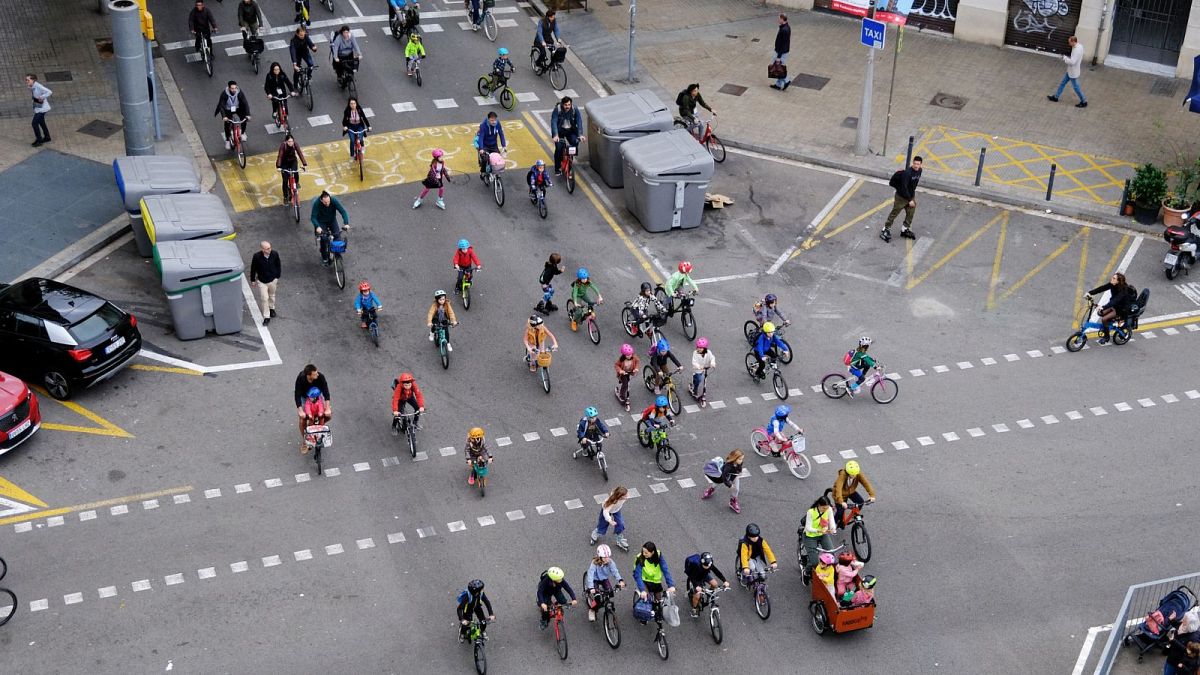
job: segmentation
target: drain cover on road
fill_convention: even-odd
[[[63,71],[46,71],[43,78],[45,82],[69,82],[73,80],[72,74],[68,69]]]
[[[740,96],[747,91],[747,87],[726,83],[718,89],[718,93],[722,93],[736,96]]]
[[[938,92],[930,102],[930,105],[956,110],[962,110],[968,102],[967,98]]]
[[[90,122],[78,129],[79,132],[99,138],[104,139],[109,137],[121,129],[120,125],[97,119]]]
[[[841,122],[841,126],[850,129],[857,129],[858,121],[858,117],[847,117]]]
[[[622,4],[621,0],[607,0],[606,3],[609,6],[619,6]]]
[[[791,83],[792,86],[815,90],[821,90],[831,79],[823,77],[802,73],[798,73],[792,78]]]
[[[1153,95],[1165,97],[1173,97],[1176,95],[1179,80],[1172,78],[1155,78],[1149,91]]]

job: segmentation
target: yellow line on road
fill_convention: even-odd
[[[1091,228],[1086,228],[1082,235],[1083,242],[1077,276],[1076,292],[1074,296],[1074,304],[1072,316],[1078,316],[1081,310],[1082,296],[1084,289],[1085,277]]]
[[[1183,325],[1198,322],[1199,318],[1195,316],[1144,324],[1140,324],[1136,332],[1140,332],[1151,329],[1162,328]]]
[[[204,373],[193,369],[178,367],[159,366],[140,364],[132,364],[129,369],[146,371],[170,373],[188,375],[200,376]]]
[[[807,250],[816,245],[816,236],[831,222],[833,218],[844,206],[851,197],[863,184],[862,179],[858,179],[853,182],[850,188],[846,191],[835,205],[830,209],[816,226],[813,231],[800,246],[798,251]]]
[[[992,270],[986,307],[988,310],[992,310],[996,307],[995,292],[999,281],[1004,247],[1006,239],[1007,223],[1005,219],[1001,224]]]
[[[965,249],[998,222],[1002,221],[1007,223],[1010,216],[1009,211],[1003,211],[974,233],[939,260],[923,274],[915,279],[911,279],[906,286],[906,290],[910,290],[921,283]]]
[[[1096,285],[1102,285],[1107,282],[1119,259],[1125,251],[1131,240],[1131,234],[1125,234],[1113,252]]]
[[[597,211],[639,263],[655,284],[664,282],[654,267],[616,220],[610,212],[602,203],[586,181],[577,176],[577,187],[581,188],[586,196]],[[541,125],[531,112],[525,110],[522,114],[526,121],[528,129],[532,131],[544,148],[553,156],[553,148],[550,138],[543,129]]]
[[[30,493],[11,482],[0,476],[0,496],[6,497],[21,502],[28,504],[33,504],[43,508],[48,506],[47,504]]]
[[[831,238],[845,231],[845,230],[874,215],[893,202],[890,198],[880,204],[857,216],[846,223],[824,234],[820,240],[814,241],[810,244],[806,241],[789,259],[797,257],[803,250],[809,250],[818,244]],[[840,203],[834,211],[842,208]]]
[[[1033,278],[1058,257],[1071,247],[1082,235],[1089,228],[1081,228],[1077,233],[1048,256],[1041,261],[1032,269],[1012,286],[1005,291],[1001,296],[1000,300],[1005,300],[1021,288],[1026,283]]]
[[[33,512],[5,518],[0,518],[0,526],[20,522],[69,513],[100,508],[178,494],[192,491],[195,487],[188,485],[122,497],[104,500],[71,506]]]
[[[120,438],[133,438],[134,436],[107,420],[79,405],[70,401],[64,401],[54,400],[54,402],[94,422],[99,427],[86,427],[44,422],[41,428],[45,429],[102,435]],[[49,399],[49,395],[42,387],[34,385],[35,390]]]

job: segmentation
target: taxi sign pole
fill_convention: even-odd
[[[873,84],[875,53],[875,47],[868,46],[868,55],[864,78],[862,99],[860,105],[860,112],[856,128],[856,139],[853,153],[858,156],[864,156],[869,154],[869,146],[871,115],[871,104],[873,93]],[[874,20],[875,9],[872,1],[867,12],[867,18]]]
[[[895,44],[893,60],[893,65],[889,87],[887,111],[885,122],[885,130],[881,155],[886,156],[887,152],[888,135],[889,135],[894,87],[898,58],[904,29],[904,25],[897,25],[897,38],[894,43]]]

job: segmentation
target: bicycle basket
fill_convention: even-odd
[[[554,50],[551,59],[551,63],[561,63],[565,60],[567,52],[567,47],[559,47]]]
[[[498,152],[489,153],[488,162],[492,173],[501,173],[506,167],[506,159]]]
[[[347,248],[347,239],[335,239],[330,244],[330,252],[341,254],[346,252]]]
[[[634,618],[638,621],[644,624],[654,619],[654,614],[653,603],[648,600],[637,599],[632,608]]]
[[[485,462],[478,462],[473,465],[476,476],[485,477],[489,474],[489,465]]]
[[[552,361],[552,354],[548,351],[540,351],[537,357],[537,365],[543,368],[549,368]]]

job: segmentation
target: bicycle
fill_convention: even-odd
[[[697,328],[693,310],[695,302],[695,292],[681,293],[674,298],[678,302],[668,302],[673,299],[669,298],[665,289],[661,284],[657,284],[655,290],[655,296],[664,306],[669,308],[666,316],[667,320],[679,313],[684,333],[688,340],[694,340],[697,333]]]
[[[328,250],[329,256],[329,262],[325,265],[333,267],[335,281],[340,289],[345,289],[346,277],[342,255],[347,249],[347,242],[344,232],[338,239],[334,239],[328,230],[323,229],[321,233],[316,235],[319,247]]]
[[[377,349],[379,346],[379,342],[380,332],[377,319],[377,311],[373,308],[364,310],[361,321],[367,324],[365,329]]]
[[[647,314],[644,320],[640,319],[633,306],[631,301],[625,301],[621,313],[621,323],[626,334],[630,337],[646,336],[653,345],[657,341],[656,332],[657,334],[656,322],[661,321],[664,325],[667,318],[661,318],[653,313]]]
[[[726,149],[723,143],[714,133],[712,120],[696,120],[696,124],[691,124],[686,120],[677,117],[674,121],[675,128],[686,128],[693,136],[712,156],[715,162],[722,163],[726,158]]]
[[[244,50],[247,54],[255,74],[259,74],[260,64],[260,58],[264,48],[263,40],[259,36],[259,31],[255,30],[252,34],[243,29],[243,40]]]
[[[549,609],[550,621],[552,625],[555,642],[556,650],[561,660],[565,660],[568,655],[568,646],[565,626],[564,607],[552,598]]]
[[[791,363],[793,356],[793,352],[788,342],[783,337],[788,323],[777,324],[775,334],[776,337],[785,351],[780,354],[780,361],[786,365]],[[743,327],[743,331],[749,345],[753,346],[757,340],[761,332],[761,327],[756,320],[747,320]]]
[[[497,24],[492,12],[496,0],[482,0],[480,7],[480,14],[477,21],[472,21],[472,30],[476,30],[481,25],[484,29],[485,34],[489,40],[494,42],[497,38],[498,32]],[[464,4],[470,19],[470,0],[465,0]]]
[[[654,639],[660,659],[667,660],[669,657],[669,650],[664,623],[663,608],[663,601],[660,596],[653,601],[654,609],[654,619],[656,623],[656,634]]]
[[[486,487],[488,476],[490,472],[489,467],[490,462],[486,456],[481,456],[478,458],[471,460],[471,469],[475,486],[479,489],[480,498],[484,498],[486,493]]]
[[[423,59],[418,56],[411,59],[407,67],[407,71],[409,76],[413,77],[418,87],[422,87],[422,78],[420,70],[420,64]]]
[[[366,127],[361,131],[348,130],[347,133],[351,136],[353,144],[352,155],[352,161],[357,162],[360,181],[364,181],[364,143],[367,132]]]
[[[620,586],[612,585],[611,589],[595,588],[595,611],[600,617],[607,643],[613,649],[617,649],[620,645],[621,637],[616,615],[615,600],[615,594],[620,590]],[[586,588],[587,574],[585,570],[580,586]]]
[[[768,619],[770,615],[770,601],[767,592],[766,574],[775,572],[774,568],[766,567],[766,573],[760,572],[753,574],[752,578],[748,580],[741,575],[741,571],[738,569],[739,580],[743,586],[749,588],[751,591],[756,613],[764,621]]]
[[[323,475],[323,470],[322,449],[332,446],[332,433],[330,429],[327,425],[307,425],[305,429],[304,441],[308,449],[312,454],[317,467],[317,471],[318,475]]]
[[[572,145],[563,137],[557,142],[566,146],[565,151],[562,156],[562,161],[559,168],[567,188],[569,194],[573,194],[576,187],[576,179],[573,168],[576,155],[577,157],[578,144]]]
[[[473,645],[473,659],[476,671],[478,675],[486,675],[487,669],[485,649],[485,643],[488,638],[486,634],[486,629],[488,622],[473,618],[469,625],[466,638]]]
[[[419,33],[416,28],[419,21],[419,17],[418,10],[412,7],[406,7],[403,12],[393,11],[389,23],[389,27],[394,38],[401,41],[405,40],[414,33]]]
[[[269,97],[278,103],[278,112],[273,112],[272,116],[275,121],[276,128],[282,130],[286,133],[292,132],[288,119],[288,102],[289,96],[278,97],[273,95]]]
[[[211,33],[205,33],[200,36],[200,58],[207,74],[210,79],[213,75],[213,54],[211,42]]]
[[[799,432],[792,434],[778,450],[764,427],[760,427],[751,432],[750,438],[751,444],[756,453],[761,457],[783,457],[790,472],[799,479],[805,479],[811,474],[812,464],[805,453],[806,447],[806,441],[804,435]]]
[[[779,399],[786,400],[789,394],[786,382],[778,367],[779,357],[767,353],[765,357],[767,363],[766,368],[770,370],[773,390]],[[758,359],[753,349],[745,356],[745,365],[748,373],[754,381],[767,378],[765,374],[760,378],[757,373],[758,365]]]
[[[682,407],[673,378],[674,374],[678,373],[681,369],[677,369],[667,373],[661,373],[653,365],[645,365],[642,374],[646,389],[653,394],[657,394],[656,389],[660,390],[667,396],[670,410],[676,415],[681,413]]]
[[[296,91],[300,96],[304,96],[308,110],[312,111],[314,107],[314,96],[311,84],[313,71],[320,66],[307,64],[296,73]]]
[[[593,303],[586,300],[586,307],[582,308],[577,305],[574,300],[568,299],[566,302],[566,312],[568,318],[578,324],[585,324],[590,340],[597,346],[600,342],[601,336],[599,327],[595,315],[595,305],[601,303]]]
[[[562,64],[566,57],[567,47],[566,43],[559,42],[552,48],[548,45],[544,48],[549,55],[549,63],[544,59],[540,58],[540,52],[537,45],[532,46],[530,56],[532,68],[537,77],[549,72],[549,79],[553,89],[559,91],[565,89],[567,80],[566,72]]]
[[[533,194],[530,195],[530,201],[536,205],[538,210],[539,216],[543,219],[547,218],[548,212],[546,200],[546,190],[544,186],[539,185],[533,189]]]
[[[587,458],[595,460],[602,474],[604,481],[608,481],[607,461],[604,454],[603,447],[603,441],[598,438],[594,440],[586,436],[582,440],[584,445],[576,449],[572,454],[573,459],[577,459],[581,454]]]
[[[237,159],[239,166],[244,169],[246,165],[246,157],[241,128],[243,121],[238,115],[234,115],[232,118],[226,117],[222,119],[231,126],[230,133],[230,138],[231,148]]]
[[[493,97],[496,91],[500,92],[498,100],[504,110],[509,111],[514,109],[516,101],[515,94],[509,85],[507,77],[501,78],[495,77],[492,72],[480,77],[477,83],[477,90],[482,97]],[[513,65],[509,62],[506,75],[515,72]]]
[[[730,588],[723,586],[712,588],[706,584],[700,588],[700,594],[699,603],[693,615],[694,620],[707,608],[710,633],[715,644],[721,644],[723,640],[723,631],[720,620],[719,597],[720,593],[731,590]],[[689,598],[691,590],[691,585],[689,581]]]
[[[406,437],[412,458],[416,459],[417,447],[416,433],[418,428],[414,418],[420,413],[414,412],[408,413],[398,413],[393,415],[392,430],[392,435],[397,436],[403,433]]]
[[[338,85],[340,89],[347,89],[349,98],[357,98],[356,73],[359,63],[359,59],[355,58],[341,59],[344,64],[337,79]]]
[[[485,159],[485,168],[481,171],[480,176],[485,185],[492,187],[495,200],[499,208],[503,206],[505,199],[505,194],[501,174],[505,170],[506,166],[494,165]]]
[[[448,325],[446,322],[434,323],[434,341],[439,353],[440,358],[443,369],[448,369],[450,360],[449,354]]]
[[[299,169],[287,169],[281,168],[280,171],[287,176],[287,197],[289,205],[292,207],[296,223],[300,222],[300,202],[298,194],[298,179]]]
[[[473,283],[473,275],[477,268],[471,266],[462,270],[462,275],[461,282],[457,284],[460,298],[464,309],[469,311],[471,305],[470,290]]]
[[[335,13],[335,7],[334,0],[321,0],[322,5],[324,5],[330,13]]]
[[[546,394],[549,394],[551,390],[551,384],[548,370],[552,361],[551,352],[556,351],[544,347],[537,353],[536,360],[536,371]],[[527,350],[524,358],[527,366],[530,364],[530,355]]]
[[[863,387],[868,387],[872,397],[877,403],[884,404],[892,402],[898,394],[898,383],[884,374],[883,365],[877,364],[861,385],[857,385],[860,392]],[[830,373],[821,380],[821,388],[826,396],[833,399],[841,398],[849,393],[853,398],[855,394],[850,391],[851,385],[857,383],[857,378],[839,373]]]
[[[1145,298],[1140,297],[1134,305],[1134,309],[1129,316],[1115,319],[1109,323],[1109,338],[1116,346],[1127,344],[1137,326],[1137,321],[1148,298],[1148,290],[1143,289],[1142,294]],[[1080,351],[1086,344],[1088,330],[1103,330],[1103,322],[1090,319],[1097,306],[1096,301],[1090,295],[1086,297],[1087,303],[1079,322],[1079,328],[1069,336],[1065,344],[1066,349],[1072,353]]]
[[[850,527],[851,546],[857,559],[864,563],[869,562],[872,554],[869,534],[867,532],[861,510],[866,506],[875,502],[866,501],[859,503],[852,500],[847,500],[847,504],[843,511],[840,527]],[[825,492],[826,497],[833,505],[832,488],[827,488]]]
[[[654,447],[656,464],[664,473],[671,474],[677,470],[679,463],[679,458],[678,454],[669,443],[668,430],[664,425],[657,424],[651,429],[648,420],[639,420],[636,428],[639,444],[647,448]]]
[[[798,530],[798,539],[797,559],[802,575],[801,579],[804,586],[810,586],[812,582],[813,569],[816,563],[810,564],[808,549],[804,545],[805,538],[803,524]],[[817,554],[818,558],[822,553],[829,553],[836,557],[839,552],[845,549],[846,545],[843,540],[839,545],[832,549],[826,549],[816,546]]]
[[[17,611],[18,604],[16,596],[14,592],[7,588],[0,588],[0,626],[4,625],[10,621]],[[3,558],[0,558],[0,580],[3,580],[7,572],[7,565]]]

